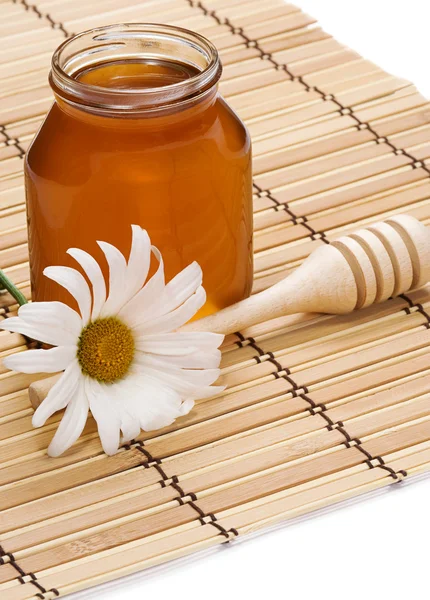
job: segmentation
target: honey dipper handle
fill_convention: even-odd
[[[289,314],[293,314],[300,311],[300,307],[298,303],[293,288],[289,295],[286,288],[291,286],[284,285],[281,293],[278,292],[275,286],[252,296],[235,304],[225,308],[216,313],[187,324],[180,328],[180,331],[206,331],[225,334],[225,335],[239,331],[252,325],[260,323],[266,320]]]
[[[209,331],[227,335],[270,319],[299,312],[321,312],[342,314],[354,310],[357,300],[357,288],[352,270],[344,256],[334,246],[322,246],[315,250],[300,267],[285,279],[262,292],[211,315],[190,323],[181,328],[181,331]]]
[[[181,328],[181,331],[207,331],[225,334],[233,333],[267,320],[299,312],[312,312],[345,313],[354,309],[357,299],[357,288],[352,271],[348,263],[340,252],[332,246],[323,246],[314,251],[301,266],[285,279],[262,292],[226,308],[214,314],[188,324]]]

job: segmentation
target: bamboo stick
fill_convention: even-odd
[[[287,182],[289,184],[332,171],[336,171],[342,167],[352,166],[372,159],[376,160],[379,156],[392,154],[392,149],[385,144],[377,144],[372,140],[362,145],[353,147],[351,150],[334,152],[327,155],[310,160],[298,165],[294,165],[268,172],[255,178],[256,183],[264,189],[274,189],[280,187]]]
[[[22,16],[22,14],[19,19],[14,22],[9,21],[9,19],[7,23],[0,23],[0,36],[8,35],[12,35],[20,33],[26,33],[30,27],[32,30],[43,29],[47,26],[39,20],[35,19],[32,15],[26,15]]]
[[[289,64],[319,56],[325,56],[334,52],[343,50],[343,46],[332,38],[319,41],[272,53],[273,59],[280,63]],[[223,80],[225,81],[235,77],[246,75],[253,72],[266,62],[259,57],[246,60],[225,67],[223,73]]]
[[[397,178],[398,186],[392,189],[384,190],[378,194],[364,195],[356,200],[352,199],[346,206],[333,206],[327,205],[313,213],[309,212],[306,216],[312,219],[312,225],[315,231],[326,231],[346,225],[350,222],[357,221],[363,210],[365,208],[369,217],[382,214],[424,201],[428,196],[428,179],[419,179],[415,181],[409,182],[407,177],[404,184]],[[284,210],[267,209],[256,214],[254,220],[256,232],[269,230],[274,231],[284,224],[292,220],[291,216]],[[304,254],[292,254],[291,262],[308,255]],[[256,259],[267,258],[268,254],[263,252]],[[323,222],[326,217],[331,220],[327,223]],[[289,249],[294,252],[293,248]]]
[[[212,433],[208,439],[206,430],[210,424],[204,423],[192,426],[182,431],[178,431],[174,436],[165,435],[148,441],[147,445],[153,455],[163,458],[178,451],[186,450],[199,444],[201,440],[205,439],[207,443],[212,443],[222,437],[220,431]],[[405,373],[417,372],[425,360],[425,353],[418,353],[403,361],[396,362],[388,361],[379,365],[379,372],[362,369],[354,374],[353,380],[350,384],[363,385],[363,378],[368,388],[375,384],[375,381],[382,382],[392,381],[396,377],[396,373]],[[281,396],[288,400],[291,388],[284,379],[278,379],[272,382],[263,384],[257,389],[247,390],[245,395],[240,392],[218,401],[226,407],[234,402],[237,412],[239,408],[255,403],[258,396],[260,402]],[[219,419],[218,423],[223,421],[225,435],[245,432],[250,429],[248,423],[244,422],[244,412],[238,412],[233,416],[227,419]],[[266,424],[264,406],[249,413],[253,418],[253,428]],[[339,389],[348,389],[348,382],[351,377],[335,379],[328,383],[333,393]]]
[[[354,353],[354,347],[357,351],[376,347],[380,342],[381,337],[402,343],[402,338],[407,335],[413,323],[417,326],[417,330],[427,322],[425,316],[417,311],[412,314],[410,320],[405,313],[403,318],[399,318],[387,320],[378,327],[378,323],[374,321],[372,327],[360,327],[348,329],[347,336],[342,332],[327,336],[324,345],[320,344],[316,346],[314,342],[301,344],[299,348],[278,350],[275,345],[270,345],[272,353],[279,364],[288,364],[289,371],[302,360],[302,364],[310,364],[314,365],[323,364],[327,359],[328,352],[332,354],[332,359]],[[222,375],[222,381],[230,381],[230,385],[242,385],[255,380],[259,377],[263,377],[276,373],[277,369],[269,358],[265,359],[263,354],[261,368],[256,368],[255,359],[235,364],[230,371]],[[275,340],[280,345],[286,341]]]
[[[283,131],[268,138],[255,143],[256,149],[256,154],[267,152],[272,152],[291,144],[297,144],[321,135],[329,135],[341,130],[350,128],[356,130],[358,125],[348,114],[329,121],[322,121],[321,123],[311,124],[299,130]],[[391,115],[385,118],[379,118],[372,122],[372,126],[376,128],[381,137],[385,137],[412,128],[421,126],[428,123],[428,110],[426,106],[404,112],[400,116],[394,117]]]
[[[0,418],[17,414],[21,414],[21,413],[31,409],[31,405],[30,405],[27,392],[22,393],[18,392],[18,393],[9,394],[1,397],[0,402]]]
[[[380,115],[384,117],[406,109],[422,106],[426,103],[425,99],[410,86],[401,87],[401,81],[391,77],[381,77],[380,73],[374,72],[365,76],[351,77],[336,84],[332,83],[330,88],[339,101],[342,92],[347,92],[351,97],[351,103],[346,105],[358,112],[357,105],[353,104],[366,94],[366,101],[360,106],[360,111],[363,121],[367,121],[365,117],[375,118]],[[267,100],[267,91],[261,102],[256,102],[252,105],[241,109],[241,114],[247,124],[263,120],[265,116],[272,117],[281,116],[286,112],[291,111],[294,107],[298,108],[300,104],[305,104],[314,99],[324,100],[321,92],[310,89],[306,91],[301,85],[296,94],[292,94],[292,87],[288,95],[288,100],[283,103],[277,95]],[[388,97],[386,93],[392,85],[394,89],[393,97]],[[283,84],[269,86],[274,88]],[[286,88],[289,82],[283,82]],[[374,81],[376,85],[369,85]],[[361,106],[366,110],[361,111]]]
[[[317,213],[336,208],[345,203],[351,203],[366,197],[370,198],[385,192],[392,193],[398,188],[418,182],[423,182],[427,179],[425,173],[419,169],[402,168],[392,172],[388,172],[378,176],[369,178],[365,180],[356,182],[348,186],[342,186],[339,188],[315,195],[307,199],[302,199],[298,202],[293,204],[293,210],[297,216],[303,216],[312,210]]]
[[[16,246],[21,245],[26,242],[27,237],[26,226],[20,226],[13,229],[7,231],[3,231],[0,237],[0,248],[1,250],[9,248]]]
[[[310,29],[305,28],[272,36],[266,37],[264,41],[265,51],[271,53],[300,46],[305,46],[309,43],[330,39],[332,37],[317,26]],[[253,56],[261,56],[261,52],[257,48],[247,47],[245,42],[236,47],[228,48],[220,52],[223,64],[227,65],[237,61],[240,62]]]
[[[282,172],[288,173],[288,177],[291,178],[297,168],[302,168],[316,164],[320,164],[324,165],[325,160],[335,156],[341,158],[350,156],[353,160],[356,153],[367,151],[370,158],[378,156],[378,152],[392,152],[393,150],[385,141],[377,143],[373,134],[367,130],[361,131],[357,131],[355,136],[342,134],[335,136],[329,136],[327,140],[322,140],[325,144],[322,148],[328,148],[327,152],[315,155],[303,160],[297,160],[296,162],[285,160],[285,152],[283,156],[283,164],[262,170],[255,177],[255,181],[264,189],[274,187],[277,183],[272,183],[269,178]],[[430,128],[424,126],[413,130],[399,133],[389,137],[388,140],[397,147],[407,150],[419,145],[427,142]],[[269,154],[265,159],[267,164],[270,164],[269,158],[277,158]],[[338,149],[335,145],[337,137],[342,144]],[[349,139],[350,146],[344,146],[347,136]]]
[[[360,59],[355,61],[349,62],[344,65],[333,67],[329,69],[325,69],[314,74],[314,78],[318,76],[318,80],[334,86],[338,83],[350,81],[358,77],[363,77],[375,72],[378,68],[364,59]],[[293,81],[287,77],[282,83],[271,85],[265,94],[263,89],[249,91],[230,97],[230,102],[239,110],[252,107],[254,103],[261,103],[273,90],[273,95],[276,95],[278,91],[282,93],[282,88],[289,90],[294,88],[297,90],[303,89],[303,84],[298,81]],[[381,77],[385,76],[384,72],[380,70]],[[308,74],[307,79],[311,78]],[[298,85],[302,85],[302,89]]]
[[[56,21],[64,22],[71,19],[75,15],[81,19],[88,16],[100,14],[102,8],[104,13],[119,6],[117,0],[108,0],[102,3],[98,2],[90,5],[78,3],[72,5],[68,4],[49,5],[49,3],[38,3],[42,10],[50,11],[50,13]],[[150,15],[159,16],[169,10],[169,17],[173,19],[177,15],[190,19],[191,12],[189,7],[180,2],[162,2],[157,5],[153,2],[147,2],[143,4],[141,0],[129,3],[129,8],[133,7],[139,9],[142,13],[142,20],[145,21]],[[282,16],[298,10],[291,6],[286,5],[285,8],[272,2],[267,6],[269,14]],[[250,14],[247,14],[247,20],[251,22],[256,18],[255,16],[261,9],[255,1],[249,3]],[[243,2],[232,2],[230,8],[229,15],[233,18],[241,15],[239,11],[243,6]]]

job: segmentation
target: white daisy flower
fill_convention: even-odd
[[[224,336],[205,332],[182,332],[176,330],[194,316],[205,303],[206,296],[202,283],[202,270],[196,262],[189,265],[166,285],[161,254],[150,242],[147,232],[133,224],[131,249],[128,263],[120,251],[110,243],[98,242],[106,258],[109,268],[109,289],[108,294],[100,266],[93,257],[83,250],[72,248],[67,251],[82,268],[91,284],[92,292],[85,278],[78,270],[63,266],[46,267],[44,274],[65,288],[76,299],[80,313],[60,302],[34,302],[21,306],[18,315],[1,322],[1,328],[17,332],[55,347],[51,349],[29,350],[4,358],[6,368],[26,373],[51,373],[65,371],[33,415],[33,426],[40,428],[54,412],[67,408],[48,450],[50,456],[59,456],[77,440],[83,431],[90,410],[96,422],[104,451],[111,456],[118,450],[122,433],[123,441],[132,441],[142,430],[149,431],[167,426],[191,410],[196,399],[210,397],[225,388],[210,385],[218,379],[221,354],[219,348]],[[156,273],[147,281],[152,252],[159,264]]]

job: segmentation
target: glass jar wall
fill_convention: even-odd
[[[25,165],[29,229],[29,245],[33,299],[38,301],[58,299],[71,303],[67,293],[42,275],[47,265],[64,264],[77,267],[65,252],[70,247],[80,247],[89,252],[103,265],[103,256],[95,240],[109,241],[127,256],[130,248],[131,224],[136,223],[147,229],[152,241],[163,254],[167,281],[194,259],[202,266],[208,299],[199,316],[213,312],[249,295],[252,282],[252,205],[250,140],[246,128],[218,93],[217,86],[221,71],[218,55],[212,44],[197,34],[174,27],[132,24],[107,27],[81,34],[65,42],[55,53],[50,79],[56,100],[28,152]]]

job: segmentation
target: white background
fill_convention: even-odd
[[[285,527],[250,540],[221,547],[213,553],[134,576],[73,596],[73,600],[120,600],[152,598],[156,600],[202,600],[243,598],[248,600],[272,598],[350,600],[372,600],[380,596],[396,599],[407,597],[415,599],[429,598],[430,477],[417,482],[392,486],[383,493]],[[319,19],[322,26],[339,40],[394,74],[412,80],[425,95],[430,97],[430,0],[295,0],[297,5]]]

